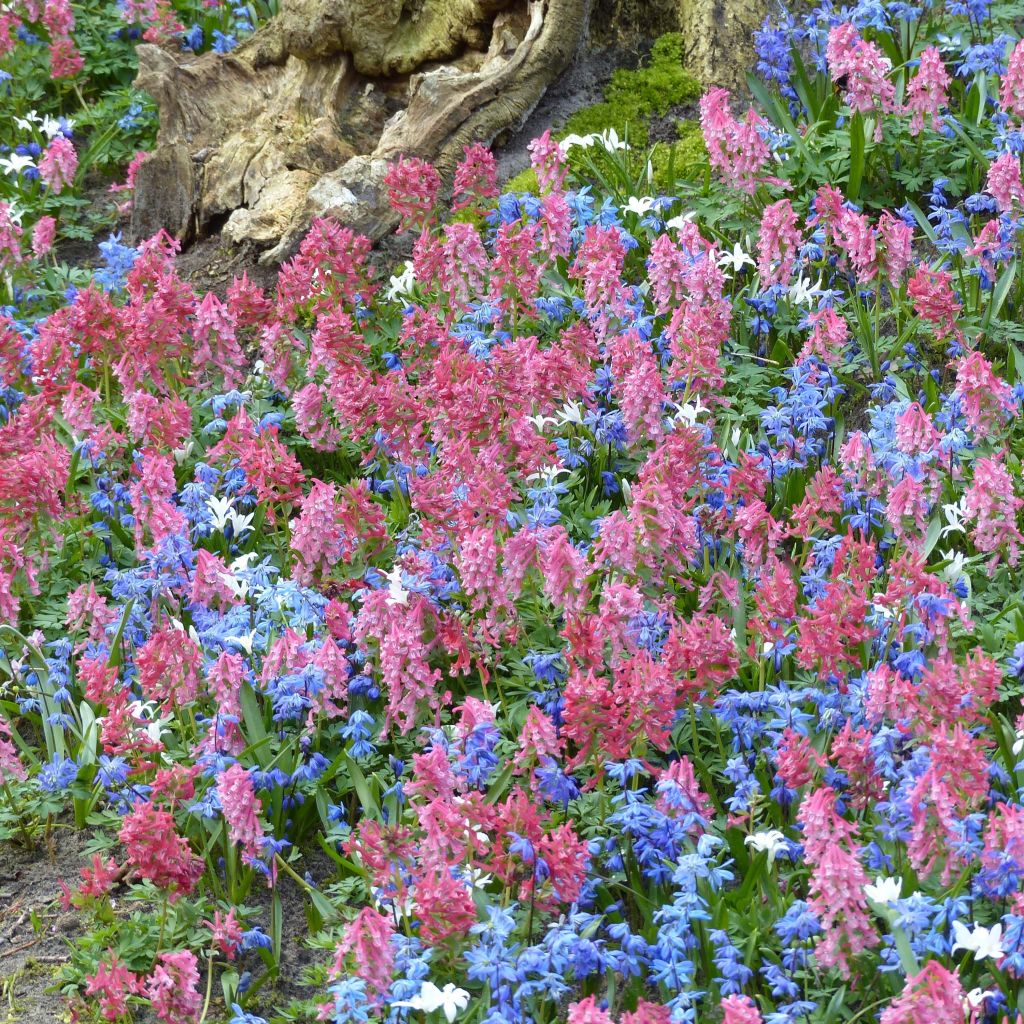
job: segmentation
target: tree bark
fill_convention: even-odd
[[[521,126],[551,84],[567,68],[589,32],[605,39],[622,31],[652,35],[674,26],[682,29],[692,56],[690,70],[706,83],[738,84],[749,65],[749,33],[763,15],[765,0],[595,0],[531,0],[283,0],[280,13],[231,54],[186,54],[140,45],[137,85],[154,96],[160,111],[158,146],[137,171],[131,234],[140,239],[162,228],[185,243],[220,230],[231,243],[251,242],[263,250],[263,262],[279,262],[292,252],[315,216],[331,215],[376,240],[392,230],[397,222],[384,199],[383,178],[388,162],[401,155],[424,157],[450,172],[470,141],[487,143]]]

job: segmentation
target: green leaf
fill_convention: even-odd
[[[353,786],[359,799],[365,815],[378,820],[381,815],[379,802],[372,794],[366,777],[360,768],[350,756],[346,753],[345,758]]]
[[[261,768],[265,769],[269,767],[272,755],[268,748],[267,740],[268,736],[258,699],[251,685],[247,682],[243,681],[240,688],[239,697],[247,740]]]
[[[1017,263],[1015,259],[1006,267],[993,291],[990,307],[986,319],[986,323],[998,315],[1014,283],[1017,270]]]
[[[865,167],[865,148],[866,144],[864,120],[861,114],[858,110],[853,115],[850,122],[849,134],[850,140],[850,168],[846,193],[847,200],[856,202],[859,195]]]
[[[131,598],[126,604],[116,632],[111,641],[110,652],[108,659],[108,667],[120,667],[123,660],[123,650],[122,645],[123,635],[134,604],[135,599]]]

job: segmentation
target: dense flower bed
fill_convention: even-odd
[[[170,240],[104,244],[105,268],[44,318],[0,317],[0,644],[0,826],[8,842],[35,846],[58,817],[92,833],[91,858],[64,894],[90,924],[61,977],[76,1019],[271,1020],[771,1024],[1016,1022],[1024,973],[1024,732],[1019,721],[1024,649],[1020,580],[1021,237],[1024,52],[981,1],[938,11],[894,3],[792,15],[758,35],[765,85],[742,115],[721,89],[700,101],[708,173],[665,196],[646,196],[647,158],[608,135],[532,144],[539,194],[498,194],[493,157],[475,145],[458,168],[450,203],[433,167],[404,159],[388,175],[392,201],[416,239],[412,262],[389,281],[370,272],[369,243],[330,221],[316,223],[270,296],[242,277],[222,295],[198,295],[176,275]],[[273,1010],[287,892],[300,892],[321,966],[308,971],[309,998]],[[48,186],[66,177],[59,125],[46,151]]]

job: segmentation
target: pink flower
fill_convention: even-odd
[[[907,89],[906,109],[911,113],[910,134],[917,136],[927,122],[933,131],[940,127],[939,112],[947,102],[947,90],[950,82],[950,78],[945,68],[940,51],[934,46],[929,46],[920,54],[920,62],[917,74],[911,80]]]
[[[759,1011],[751,999],[744,995],[735,994],[725,997],[720,1004],[723,1014],[722,1024],[762,1024],[763,1019]]]
[[[915,312],[924,320],[933,325],[939,333],[939,337],[944,338],[952,334],[959,337],[960,333],[956,325],[956,319],[962,308],[953,291],[951,273],[945,270],[933,271],[924,266],[920,266],[908,284],[907,293],[913,302]]]
[[[27,777],[27,773],[20,761],[18,751],[11,738],[10,727],[7,722],[0,718],[0,784],[8,783],[12,780],[23,780]]]
[[[844,81],[844,101],[855,111],[866,113],[896,111],[895,86],[887,77],[892,69],[891,63],[878,46],[862,38],[853,24],[848,22],[831,28],[826,48],[826,57],[832,81]],[[881,141],[881,119],[876,127],[876,141]]]
[[[476,205],[479,201],[495,198],[499,193],[497,185],[497,164],[493,153],[479,142],[464,147],[464,159],[457,165],[454,178],[453,191],[455,198],[452,209],[459,210]]]
[[[974,464],[974,479],[965,494],[965,519],[977,522],[970,537],[978,551],[986,553],[1005,551],[1008,563],[1012,566],[1018,563],[1021,544],[1024,538],[1017,526],[1017,514],[1024,500],[1016,496],[1011,476],[1005,467],[1000,455],[978,459]]]
[[[42,258],[52,249],[56,228],[56,220],[50,216],[42,216],[34,226],[31,239],[32,251],[37,258]]]
[[[758,130],[766,123],[750,106],[742,122],[738,122],[731,113],[729,91],[722,88],[715,88],[705,94],[700,101],[700,122],[711,166],[731,186],[752,195],[761,183],[778,183],[778,179],[762,176],[762,171],[771,158],[770,150]]]
[[[146,982],[145,993],[150,1000],[157,1019],[164,1024],[193,1024],[198,1020],[204,1000],[198,989],[199,979],[197,960],[192,952],[186,949],[177,952],[160,954],[156,967]]]
[[[399,230],[406,230],[412,228],[421,229],[432,220],[434,209],[437,203],[441,185],[441,177],[431,163],[414,157],[407,159],[401,158],[390,166],[384,178],[384,183],[387,189],[389,202],[393,209],[401,215]]]
[[[1015,45],[1009,58],[1007,70],[1002,78],[1000,90],[1000,105],[1007,114],[1024,117],[1024,38]]]
[[[73,183],[78,160],[73,142],[58,133],[51,141],[40,160],[38,167],[41,178],[55,194],[59,194],[65,186]]]
[[[119,832],[119,838],[126,848],[128,860],[138,871],[141,877],[151,880],[157,887],[169,889],[171,901],[191,891],[205,870],[205,861],[194,855],[183,837],[177,834],[174,818],[170,812],[156,808],[151,802],[137,803],[126,817]]]
[[[964,1007],[966,996],[956,973],[949,971],[934,960],[929,960],[920,972],[907,978],[902,994],[881,1013],[880,1024],[963,1024],[965,1017]]]
[[[70,36],[64,36],[52,40],[49,47],[51,73],[55,79],[72,78],[84,69],[84,59]]]
[[[560,192],[564,190],[564,181],[568,169],[563,151],[559,145],[552,137],[549,129],[541,136],[533,140],[528,147],[531,158],[531,164],[537,176],[541,192]]]
[[[203,925],[210,930],[212,942],[229,961],[234,960],[242,942],[243,934],[241,924],[235,919],[235,909],[233,906],[224,917],[219,910],[215,911],[213,922],[204,920]]]
[[[202,666],[202,653],[193,641],[182,629],[167,627],[154,633],[136,655],[136,662],[139,672],[139,682],[147,699],[167,703],[176,708],[194,702],[199,695],[199,679]]]
[[[1024,205],[1024,184],[1022,184],[1021,169],[1019,157],[1010,152],[1006,152],[993,161],[988,170],[986,187],[998,204],[1000,211],[1005,212],[1011,211],[1015,203]]]
[[[902,276],[911,263],[912,254],[913,230],[899,218],[894,216],[888,211],[883,211],[878,223],[878,233],[883,249],[883,261],[887,283],[892,290],[899,286]]]
[[[364,545],[371,549],[387,535],[382,509],[371,498],[365,483],[359,482],[344,485],[340,490],[335,485],[316,480],[307,496],[302,499],[300,515],[292,524],[291,548],[298,556],[294,571],[297,581],[307,585],[328,574],[335,565],[348,565]]]
[[[390,988],[394,963],[394,952],[390,941],[396,930],[390,919],[373,908],[364,907],[354,919],[345,926],[330,972],[331,978],[341,978],[350,973],[346,965],[346,958],[352,953],[355,963],[354,973],[366,983],[367,993],[373,1003],[379,1004]]]
[[[262,809],[261,801],[256,797],[251,775],[237,762],[222,772],[217,781],[217,793],[231,842],[242,847],[244,863],[251,864],[260,856],[263,828],[258,816]]]
[[[981,439],[990,436],[1003,428],[1008,418],[1015,414],[1017,407],[1012,388],[995,374],[992,365],[980,351],[972,351],[952,364],[956,370],[956,385],[955,394],[959,398],[970,429]]]
[[[568,1008],[567,1024],[612,1024],[611,1018],[607,1011],[599,1007],[594,996],[589,996],[583,1000],[570,1004]]]
[[[142,995],[145,990],[140,976],[130,971],[123,963],[119,962],[116,954],[108,948],[109,961],[100,959],[94,974],[85,976],[85,995],[97,997],[101,1014],[107,1021],[117,1021],[128,1013],[128,998],[133,995]]]
[[[864,886],[868,881],[852,838],[857,827],[840,817],[835,810],[836,794],[830,787],[823,787],[808,795],[798,809],[798,819],[805,832],[805,856],[812,869],[809,885],[809,904],[820,920],[823,932],[815,951],[816,959],[825,967],[838,967],[844,977],[851,977],[850,959],[878,944],[879,939],[868,914]]]
[[[835,243],[846,255],[854,267],[859,283],[865,284],[873,281],[877,273],[877,240],[875,231],[868,216],[842,206],[838,212],[833,225]]]
[[[831,306],[808,314],[807,325],[812,326],[812,333],[799,353],[799,362],[811,356],[816,356],[829,366],[835,366],[839,361],[849,336],[849,330],[846,322]]]
[[[22,229],[12,216],[12,207],[4,202],[0,202],[0,270],[8,266],[20,263],[22,259],[20,244]]]
[[[758,267],[762,287],[778,284],[789,285],[798,250],[803,240],[797,224],[796,215],[789,200],[783,199],[766,207],[762,215],[758,244]]]

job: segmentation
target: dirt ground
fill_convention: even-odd
[[[0,844],[0,1009],[0,1024],[49,1024],[67,1019],[60,992],[50,991],[56,970],[67,959],[67,943],[81,933],[81,923],[75,912],[62,912],[59,900],[61,878],[74,885],[83,861],[80,853],[90,838],[89,834],[60,823],[53,831],[48,849],[41,847],[31,854],[11,844]]]

